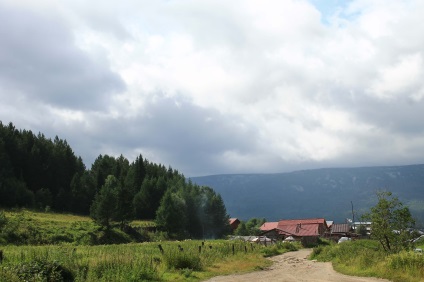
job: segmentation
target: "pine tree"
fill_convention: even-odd
[[[106,180],[104,184],[98,194],[96,195],[90,210],[90,216],[99,224],[104,227],[108,230],[110,229],[110,223],[114,216],[116,211],[117,196],[117,192],[119,183],[117,179],[113,175],[109,175]]]
[[[157,210],[156,221],[157,225],[163,230],[167,232],[169,236],[174,237],[182,237],[186,232],[187,217],[186,216],[186,206],[184,200],[178,194],[173,192],[169,189],[165,194],[162,199],[161,204]]]

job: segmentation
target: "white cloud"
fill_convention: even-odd
[[[317,0],[312,2],[288,0],[246,1],[131,1],[43,1],[34,6],[30,1],[3,1],[0,5],[14,11],[15,15],[28,15],[20,22],[6,14],[1,17],[13,25],[0,29],[1,35],[8,40],[0,49],[0,96],[4,102],[0,106],[0,120],[32,128],[68,139],[77,152],[89,163],[99,154],[123,154],[131,158],[141,153],[153,161],[172,165],[188,175],[239,172],[273,172],[302,168],[335,165],[354,165],[423,162],[424,156],[410,151],[424,152],[424,130],[419,121],[423,119],[424,90],[423,73],[424,27],[421,23],[424,12],[424,2],[417,0],[400,1],[354,0],[344,3],[333,1],[337,6],[331,8]],[[24,30],[33,28],[39,34],[24,36]],[[37,71],[29,72],[26,66],[33,66]],[[62,73],[61,79],[53,79]]]
[[[379,72],[380,75],[376,78],[377,80],[371,87],[373,93],[379,97],[385,99],[393,99],[398,98],[395,96],[409,96],[419,101],[422,96],[422,78],[424,75],[424,66],[421,54],[417,53],[412,55],[407,55],[401,58],[395,65],[383,68]]]

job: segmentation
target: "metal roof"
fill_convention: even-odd
[[[350,228],[349,224],[333,224],[331,229],[331,233],[346,233],[350,232]]]
[[[287,225],[280,227],[277,228],[278,233],[282,235],[295,236],[301,237],[308,236],[319,236],[319,225],[317,224],[295,224],[291,225]]]
[[[262,231],[266,231],[271,230],[277,228],[278,224],[278,222],[265,222],[265,223],[261,225],[260,230]]]

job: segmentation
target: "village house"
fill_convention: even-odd
[[[353,230],[355,231],[360,228],[361,228],[361,226],[365,227],[366,231],[366,235],[367,233],[368,237],[371,233],[371,228],[372,222],[353,222],[352,225]]]
[[[337,241],[342,237],[353,237],[356,235],[351,225],[346,223],[342,224],[332,224],[329,228],[325,235],[326,238],[331,239]]]
[[[231,228],[231,230],[233,230],[237,229],[237,228],[241,222],[240,221],[238,218],[230,218],[229,220],[229,224]]]
[[[324,218],[317,218],[315,219],[305,219],[283,220],[278,221],[275,228],[268,229],[275,226],[275,223],[270,223],[267,225],[260,226],[262,231],[261,235],[277,240],[284,240],[288,238],[293,239],[296,241],[300,241],[304,244],[311,244],[316,243],[319,237],[323,237],[328,230],[328,226]]]
[[[263,232],[272,230],[273,229],[277,228],[278,224],[278,222],[267,222],[263,223],[260,227],[260,230]]]

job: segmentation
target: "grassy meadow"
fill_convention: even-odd
[[[26,210],[17,210],[15,211],[8,211],[4,212],[8,222],[0,234],[0,244],[11,243],[17,245],[52,245],[61,244],[84,245],[94,245],[110,243],[126,243],[146,241],[148,234],[140,234],[130,235],[123,232],[118,228],[114,228],[106,234],[90,217],[83,216],[45,212],[38,212]],[[131,226],[135,228],[142,227],[150,227],[154,226],[154,222],[148,221],[132,221]]]
[[[3,257],[0,266],[0,281],[115,281],[198,281],[218,275],[251,271],[264,268],[271,263],[265,257],[297,249],[298,246],[289,243],[270,246],[263,246],[241,241],[219,240],[155,241],[157,242],[129,243],[134,239],[118,229],[112,231],[114,235],[109,235],[108,240],[115,240],[121,244],[100,244],[102,236],[106,236],[90,218],[71,215],[25,211],[18,212],[6,212],[9,223],[0,233],[5,238],[9,236],[15,236],[15,244],[7,244],[0,242],[0,248]],[[130,224],[139,227],[146,226],[151,227],[154,223],[138,221]],[[160,235],[152,236],[150,238],[160,238]]]
[[[0,281],[7,281],[144,281],[197,281],[218,275],[262,269],[271,263],[265,259],[268,249],[276,250],[275,255],[289,250],[283,245],[269,247],[238,241],[219,240],[207,241],[194,241],[156,242],[114,245],[80,246],[63,245],[59,246],[3,246],[3,261],[0,267]],[[163,251],[159,249],[159,244]]]
[[[331,244],[327,246],[321,246],[314,248],[311,258],[320,261],[331,261],[335,270],[344,274],[358,276],[378,277],[388,279],[397,282],[413,282],[424,281],[424,255],[410,251],[406,251],[396,254],[386,254],[381,248],[378,242],[373,240],[358,240],[356,241],[346,242],[339,244]],[[424,242],[419,242],[416,247],[424,249]]]

